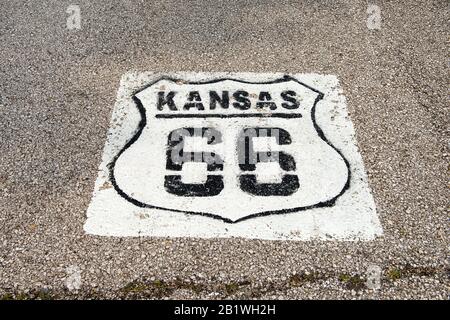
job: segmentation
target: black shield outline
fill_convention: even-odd
[[[109,178],[111,183],[118,194],[127,201],[141,208],[155,209],[202,216],[219,220],[232,224],[263,216],[286,214],[309,210],[314,208],[333,207],[338,198],[342,196],[350,187],[351,173],[350,164],[341,151],[329,142],[322,130],[318,125],[315,118],[315,112],[317,103],[325,97],[322,92],[309,86],[289,75],[286,75],[275,80],[263,82],[254,82],[230,78],[223,78],[196,82],[186,81],[169,77],[161,77],[133,93],[132,98],[136,105],[141,116],[137,130],[134,135],[117,154],[107,166],[109,170]],[[339,154],[342,158],[347,168],[347,180],[340,193],[331,199],[307,206],[284,209],[266,211],[250,214],[235,220],[223,217],[219,215],[209,213],[166,208],[144,203],[133,198],[122,190],[117,183],[114,174],[115,165],[119,157],[132,145],[138,140],[143,130],[147,124],[146,111],[142,103],[135,95],[162,80],[172,81],[190,85],[209,84],[228,80],[248,84],[272,84],[293,81],[317,93],[317,96],[311,109],[310,115],[315,129],[319,137]]]

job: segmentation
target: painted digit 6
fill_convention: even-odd
[[[257,162],[278,162],[281,168],[285,171],[294,171],[296,168],[296,162],[292,156],[282,151],[272,152],[255,152],[253,146],[253,139],[263,137],[274,137],[278,145],[286,145],[291,143],[291,136],[286,130],[279,128],[246,128],[241,133],[238,144],[239,148],[239,166],[242,171],[255,171]],[[299,187],[299,180],[297,175],[291,174],[283,174],[281,183],[257,183],[257,179],[255,174],[244,174],[240,176],[240,186],[243,191],[258,196],[288,196],[296,192]]]
[[[166,169],[176,171],[181,171],[184,163],[189,162],[203,162],[207,163],[207,171],[219,171],[223,170],[223,162],[219,156],[213,153],[201,152],[184,152],[185,137],[203,137],[207,139],[207,144],[213,145],[221,142],[221,133],[213,128],[194,128],[190,127],[177,129],[171,132],[168,137],[168,145],[166,153]],[[166,190],[170,193],[180,196],[184,196],[201,197],[218,195],[224,189],[223,178],[221,175],[209,175],[208,173],[206,182],[202,184],[187,184],[182,182],[181,175],[166,175],[164,185]]]
[[[245,128],[239,136],[238,143],[239,167],[243,172],[256,171],[256,164],[262,162],[278,162],[283,171],[295,171],[296,163],[292,156],[282,151],[272,152],[255,152],[253,145],[253,139],[263,137],[274,137],[278,145],[286,145],[291,143],[291,136],[286,130],[278,128]],[[211,145],[222,143],[222,136],[220,132],[212,128],[195,128],[190,127],[173,130],[169,135],[168,140],[166,170],[181,171],[184,163],[189,162],[202,162],[207,163],[207,171],[223,171],[223,162],[220,156],[213,153],[201,152],[184,152],[185,137],[202,137],[207,139],[207,143]],[[243,191],[256,196],[288,196],[296,192],[299,187],[299,180],[296,174],[283,174],[281,183],[258,183],[255,174],[243,174],[239,176],[240,187]],[[222,175],[208,175],[206,182],[202,184],[187,184],[182,182],[181,175],[166,175],[164,185],[166,190],[170,193],[180,196],[205,197],[218,195],[223,190],[224,186]]]

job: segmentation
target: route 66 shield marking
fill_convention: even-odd
[[[303,240],[314,239],[369,240],[382,233],[360,155],[357,149],[352,125],[336,77],[319,75],[247,74],[194,74],[184,73],[165,75],[149,73],[130,73],[123,76],[92,200],[88,209],[85,230],[93,234],[117,236],[153,236],[236,237],[289,240]]]

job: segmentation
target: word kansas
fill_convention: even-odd
[[[268,108],[266,109],[275,110],[281,108],[289,110],[298,109],[300,105],[299,97],[295,91],[289,90],[278,92],[263,91],[251,92],[243,90],[239,90],[232,92],[227,90],[217,91],[190,91],[186,92],[168,91],[158,91],[156,104],[159,111],[167,110],[171,111],[184,110],[207,110],[226,109],[233,108],[238,110],[261,109]]]

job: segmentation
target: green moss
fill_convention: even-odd
[[[54,299],[52,295],[51,295],[49,291],[40,290],[35,294],[35,298],[37,299],[44,300],[52,300]]]
[[[17,300],[29,300],[31,299],[30,295],[23,293],[19,293],[15,295],[14,299]]]
[[[393,268],[388,271],[387,276],[388,279],[394,281],[400,279],[402,276],[402,270],[397,268]]]
[[[365,288],[365,279],[358,275],[354,275],[354,276],[347,274],[342,274],[338,276],[339,281],[343,282],[348,290],[354,290],[356,291],[361,290]]]
[[[163,281],[159,280],[154,280],[156,281],[153,281],[151,285],[155,287],[156,288],[160,289],[164,289],[165,287],[165,283]]]
[[[146,284],[134,281],[129,283],[126,286],[121,289],[122,292],[127,293],[139,293],[144,291],[148,289],[148,287]]]
[[[239,284],[237,283],[232,282],[232,283],[225,284],[225,290],[228,295],[229,295],[233,294],[239,290]]]
[[[347,283],[351,278],[351,276],[347,274],[340,274],[338,278],[339,280],[339,281]]]
[[[312,272],[314,273],[303,273],[299,274],[291,275],[288,281],[290,285],[295,286],[299,286],[306,282],[314,282],[323,278],[323,275],[316,273]]]
[[[0,300],[14,300],[14,296],[12,294],[8,293],[6,294],[5,294],[1,296],[0,295]]]
[[[185,289],[193,291],[193,292],[198,294],[199,293],[205,289],[204,285],[191,282],[185,282],[177,278],[173,284],[173,287],[176,289]]]
[[[167,296],[171,295],[176,288],[170,283],[165,283],[164,281],[158,280],[154,280],[148,287],[151,291],[153,295],[159,298],[164,297],[162,296]]]
[[[129,294],[133,296],[144,297],[159,297],[168,296],[172,294],[175,290],[184,289],[191,290],[196,293],[198,293],[204,290],[204,286],[200,284],[196,284],[191,282],[185,282],[179,279],[173,281],[167,282],[160,280],[156,280],[148,282],[136,281],[131,282],[121,289],[121,292],[127,295]]]

